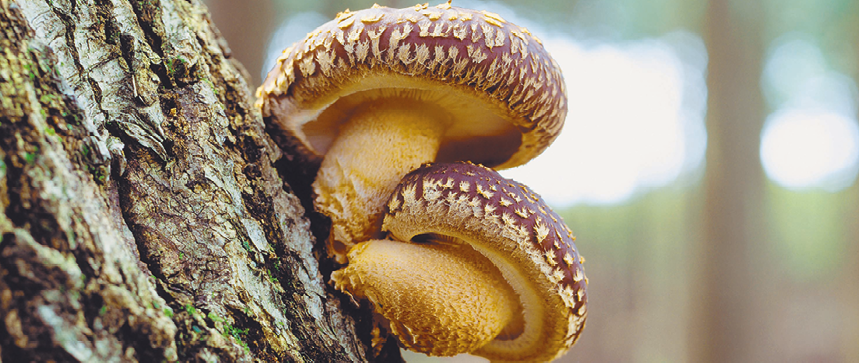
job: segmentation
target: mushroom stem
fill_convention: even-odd
[[[515,314],[519,311],[517,294],[505,283],[500,271],[470,246],[456,244],[412,243],[387,240],[373,240],[356,245],[349,253],[350,264],[345,268],[331,274],[336,288],[372,302],[376,310],[388,321],[391,331],[396,334],[405,348],[430,355],[449,356],[478,349],[494,339],[515,321]]]
[[[422,102],[396,98],[385,98],[367,104],[358,109],[341,128],[338,136],[323,160],[313,186],[316,196],[315,205],[317,210],[331,218],[333,239],[329,244],[331,254],[341,263],[346,263],[345,255],[355,243],[378,237],[385,202],[404,175],[423,164],[434,160],[450,118],[447,114]]]

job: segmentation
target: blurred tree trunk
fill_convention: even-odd
[[[842,282],[839,286],[844,286],[843,292],[845,301],[844,306],[851,307],[859,306],[859,266],[859,260],[854,256],[859,256],[859,219],[859,183],[854,182],[854,185],[847,189],[846,193],[852,207],[848,209],[843,218],[844,225],[848,226],[847,245],[846,255],[855,258],[846,258],[846,266],[840,278]],[[848,322],[842,345],[845,351],[843,355],[847,361],[859,361],[859,339],[859,310],[852,308],[846,318]],[[859,18],[859,3],[854,2],[848,9],[853,16],[852,28],[855,40],[859,40]],[[859,83],[859,68],[854,71],[854,82]],[[856,47],[857,52],[855,60],[859,60],[859,47]],[[856,119],[859,120],[859,109],[857,109]]]
[[[235,56],[244,66],[249,71],[251,84],[257,87],[262,81],[262,70],[265,60],[265,51],[270,34],[275,27],[275,6],[271,0],[210,0],[206,2],[211,11],[212,20],[216,23],[232,49]],[[285,43],[284,48],[289,45]]]
[[[844,225],[847,226],[846,245],[846,256],[852,256],[844,260],[846,265],[838,279],[837,286],[841,286],[841,291],[838,291],[838,296],[843,302],[846,312],[844,318],[846,322],[843,335],[840,344],[843,350],[841,355],[846,362],[859,362],[859,341],[859,312],[856,308],[859,304],[859,265],[859,259],[854,257],[859,255],[859,216],[859,185],[855,184],[844,192],[850,202],[845,214],[842,216]]]
[[[0,155],[0,361],[364,361],[368,359],[369,325],[350,316],[362,316],[327,288],[313,253],[314,239],[302,205],[281,178],[290,172],[272,167],[282,153],[266,135],[241,66],[230,58],[227,48],[199,0],[82,1],[74,0],[0,0]]]
[[[693,329],[690,362],[767,362],[766,347],[754,346],[765,340],[768,320],[773,313],[764,305],[768,296],[771,266],[767,266],[767,247],[764,229],[764,178],[759,156],[760,134],[766,112],[759,84],[763,54],[762,23],[763,6],[761,1],[709,0],[705,34],[709,53],[708,90],[709,94],[707,123],[709,139],[705,179],[704,236],[698,258],[700,269],[695,285],[697,291],[693,304]]]

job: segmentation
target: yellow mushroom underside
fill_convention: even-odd
[[[379,231],[385,203],[403,175],[424,163],[434,160],[449,119],[446,113],[413,100],[388,98],[363,105],[341,129],[340,133],[322,163],[313,186],[316,195],[315,208],[332,219],[332,240],[330,244],[331,254],[344,257],[354,242],[370,240]]]
[[[388,320],[390,330],[397,335],[405,348],[430,355],[447,356],[476,350],[495,338],[513,319],[518,309],[517,298],[498,271],[490,263],[479,263],[485,258],[468,246],[444,244],[421,245],[384,240],[373,240],[356,245],[350,253],[350,265],[344,269],[333,273],[332,278],[338,289],[353,292],[357,298],[368,298],[375,306],[375,310]]]

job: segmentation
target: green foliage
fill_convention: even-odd
[[[268,274],[269,279],[273,284],[278,285],[280,284],[280,282],[275,275],[271,270],[266,270]]]
[[[34,165],[37,156],[38,150],[36,147],[36,151],[32,152],[24,152],[24,156],[26,163],[30,165]]]
[[[219,330],[221,330],[223,336],[227,338],[231,337],[235,339],[245,350],[249,351],[250,349],[246,342],[244,340],[249,331],[248,328],[241,329],[234,326],[223,318],[217,315],[212,312],[208,312],[207,317],[212,321],[221,326]]]
[[[218,316],[212,312],[209,312],[207,315],[208,318],[215,322],[217,322],[222,323],[226,320]]]
[[[244,340],[244,336],[248,335],[249,329],[247,328],[241,329],[235,327],[228,323],[224,324],[223,336],[227,337],[233,337],[246,351],[250,351],[250,348]]]
[[[194,306],[190,304],[186,304],[184,307],[184,310],[191,315],[193,315],[197,314],[197,312]]]

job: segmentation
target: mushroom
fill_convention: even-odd
[[[403,175],[426,162],[469,160],[501,169],[521,165],[543,151],[558,135],[566,115],[565,89],[559,67],[529,30],[507,22],[495,13],[452,7],[449,2],[432,8],[422,4],[400,10],[378,6],[356,12],[344,11],[283,52],[257,93],[257,104],[279,143],[304,165],[319,166],[313,186],[316,209],[332,219],[333,253],[342,264],[346,252],[354,243],[378,236],[385,201]]]
[[[576,251],[572,232],[538,195],[522,184],[504,178],[489,168],[468,163],[427,164],[405,175],[388,202],[382,228],[393,240],[372,240],[357,244],[349,253],[350,265],[331,274],[335,287],[356,297],[366,298],[389,323],[390,328],[405,348],[432,355],[476,354],[497,361],[549,361],[565,353],[578,339],[586,320],[587,282],[582,265],[585,259]]]

